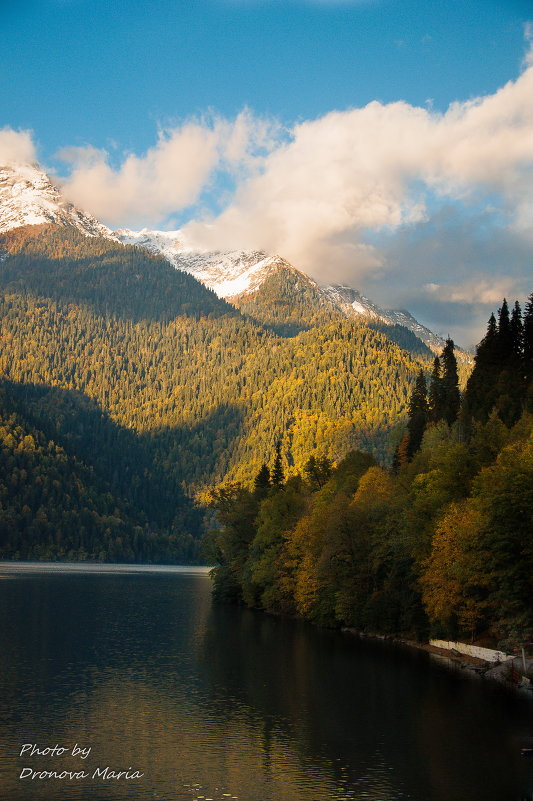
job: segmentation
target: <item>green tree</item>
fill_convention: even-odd
[[[420,447],[425,429],[428,421],[428,406],[426,381],[424,371],[420,370],[418,374],[414,388],[409,401],[409,417],[407,425],[407,429],[409,437],[408,444],[408,458],[411,459]]]
[[[454,351],[454,342],[448,337],[442,355],[443,372],[442,377],[442,391],[443,417],[450,426],[457,419],[460,407],[460,396],[458,375],[457,368],[457,362]]]
[[[428,398],[429,414],[430,421],[436,423],[443,419],[445,415],[445,392],[443,384],[443,379],[441,373],[441,365],[440,358],[436,356],[433,362],[433,367],[431,375]]]
[[[278,488],[282,487],[284,480],[284,475],[282,463],[281,446],[281,440],[277,440],[275,447],[275,456],[271,474],[271,481],[273,486]]]

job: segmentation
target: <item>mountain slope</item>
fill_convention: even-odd
[[[235,315],[235,309],[187,273],[175,270],[164,258],[150,254],[141,249],[127,246],[107,238],[86,236],[73,226],[49,225],[20,227],[0,234],[0,252],[5,255],[0,261],[0,282],[4,289],[18,293],[22,291],[67,302],[89,304],[96,312],[117,314],[130,319],[169,320],[179,315],[220,317],[226,314]]]
[[[361,317],[390,326],[401,326],[409,330],[429,348],[433,353],[440,353],[446,342],[421,324],[406,310],[383,309],[351,287],[343,285],[330,285],[323,288],[323,293],[329,298],[333,305],[341,311],[347,317]]]
[[[286,336],[341,315],[352,317],[360,315],[368,320],[408,329],[433,352],[441,352],[445,342],[419,323],[407,311],[382,309],[351,287],[337,285],[321,287],[280,256],[271,256],[261,251],[204,252],[192,249],[181,231],[152,231],[147,229],[137,232],[125,229],[112,233],[108,228],[64,199],[60,190],[35,163],[0,167],[0,233],[29,225],[52,224],[76,229],[87,237],[103,237],[127,245],[135,245],[163,257],[179,270],[192,276],[255,320]]]
[[[0,233],[23,226],[50,223],[65,226],[71,226],[87,236],[100,236],[112,238],[111,231],[90,215],[80,210],[64,199],[60,190],[36,164],[20,164],[8,166],[0,166]]]
[[[204,252],[192,249],[181,231],[164,232],[145,229],[138,232],[124,229],[115,231],[113,235],[124,244],[136,245],[162,255],[178,269],[189,273],[252,318],[273,327],[275,331],[284,335],[292,335],[313,325],[342,316],[350,318],[360,318],[387,326],[400,326],[411,332],[433,353],[440,353],[446,342],[417,321],[407,310],[384,310],[350,286],[336,285],[321,286],[280,256],[269,256],[263,251]],[[468,354],[458,351],[458,357],[467,362],[472,361]]]

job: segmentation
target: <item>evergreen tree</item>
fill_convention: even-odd
[[[441,363],[439,357],[436,356],[433,363],[433,368],[432,372],[428,398],[429,410],[429,418],[431,422],[437,422],[444,419],[445,408],[444,407],[444,388],[443,379],[441,373]]]
[[[284,480],[284,476],[282,464],[281,449],[281,440],[277,440],[275,448],[275,457],[273,466],[271,476],[272,485],[279,488],[283,485]]]
[[[409,416],[407,427],[409,438],[407,451],[409,460],[412,459],[413,455],[419,450],[428,420],[428,412],[427,389],[425,376],[422,368],[418,374],[416,381],[415,386],[411,395],[409,406]]]
[[[523,363],[524,377],[527,389],[533,379],[533,291],[529,297],[524,310],[523,327]]]
[[[457,419],[460,407],[460,396],[456,357],[454,353],[454,344],[452,339],[448,338],[442,353],[443,370],[442,381],[442,389],[443,417],[450,426]]]
[[[502,306],[498,311],[498,357],[501,364],[512,357],[513,353],[513,335],[507,301],[504,297]]]
[[[500,371],[496,387],[497,395],[495,405],[502,421],[510,428],[522,414],[525,385],[525,379],[523,365],[523,327],[521,310],[518,301],[516,301],[509,322],[507,312],[502,310],[507,306],[505,301],[500,311],[499,344]]]
[[[515,361],[522,359],[523,355],[524,338],[524,334],[522,318],[522,314],[519,302],[515,300],[510,322],[510,329],[512,348],[512,354]]]
[[[254,487],[256,496],[260,497],[264,497],[271,486],[270,470],[264,462],[254,480]]]
[[[486,423],[494,406],[495,394],[495,386],[499,372],[498,365],[498,329],[495,317],[492,312],[488,322],[486,335],[479,344],[476,350],[475,365],[473,371],[468,380],[463,401],[462,415],[464,424],[467,430],[472,419]]]

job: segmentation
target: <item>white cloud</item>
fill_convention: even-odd
[[[525,56],[524,61],[525,66],[529,66],[533,65],[533,21],[527,21],[524,25],[524,37],[528,45],[528,49]]]
[[[174,128],[160,131],[157,143],[142,156],[128,154],[116,170],[110,165],[108,152],[88,146],[64,149],[59,157],[71,164],[71,174],[63,183],[65,193],[76,203],[112,225],[129,225],[158,224],[169,215],[193,205],[208,185],[216,169],[224,169],[228,173],[251,175],[264,147],[270,147],[276,125],[264,120],[255,120],[246,109],[232,122],[219,118],[208,121],[192,120]]]
[[[527,68],[518,79],[490,96],[452,105],[444,115],[401,102],[385,105],[375,102],[361,109],[330,113],[321,118],[294,126],[290,140],[276,147],[264,161],[263,169],[240,184],[231,204],[215,219],[191,221],[185,231],[198,244],[207,247],[261,247],[284,255],[319,279],[330,280],[332,271],[357,281],[386,268],[382,252],[368,244],[368,231],[399,230],[428,219],[436,197],[440,203],[452,200],[465,206],[497,202],[520,232],[528,232],[533,222],[533,67]]]
[[[8,165],[16,163],[36,162],[36,151],[33,143],[31,131],[16,131],[9,127],[5,127],[0,130],[0,165]]]
[[[362,108],[331,112],[318,119],[298,123],[289,131],[246,110],[232,120],[217,117],[190,120],[161,131],[154,146],[143,154],[128,154],[114,167],[108,153],[88,146],[62,152],[71,169],[63,187],[71,199],[111,226],[162,226],[175,214],[187,209],[194,218],[184,229],[192,244],[209,249],[260,248],[282,255],[321,281],[346,281],[370,293],[376,288],[378,302],[396,304],[432,304],[437,317],[447,303],[458,311],[476,303],[484,316],[487,304],[500,302],[502,293],[525,293],[533,234],[533,25],[524,28],[530,46],[522,74],[491,95],[452,104],[445,114],[400,102],[385,104],[374,102]],[[0,129],[0,154],[6,160],[35,160],[30,132]],[[198,209],[203,206],[223,208],[220,214],[210,217]],[[452,222],[445,216],[451,207],[455,216]]]

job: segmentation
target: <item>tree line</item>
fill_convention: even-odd
[[[355,450],[336,463],[312,453],[299,475],[279,476],[282,439],[251,485],[231,483],[212,491],[210,500],[219,520],[207,539],[208,552],[218,565],[213,573],[217,597],[278,613],[297,615],[321,625],[345,626],[367,631],[420,637],[473,638],[483,635],[507,647],[533,638],[533,408],[531,392],[533,331],[533,294],[528,300],[523,318],[518,303],[510,316],[506,301],[489,323],[487,334],[477,349],[474,369],[461,398],[452,340],[434,362],[427,386],[425,371],[420,371],[410,398],[408,422],[391,468],[383,468],[370,454]]]

